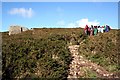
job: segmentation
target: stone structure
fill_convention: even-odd
[[[21,33],[21,32],[29,30],[28,28],[19,26],[17,25],[13,25],[15,26],[10,26],[9,31],[9,35]]]

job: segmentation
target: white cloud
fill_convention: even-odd
[[[88,26],[95,25],[99,25],[100,24],[97,20],[93,21],[90,21],[86,18],[82,19],[81,19],[73,23],[69,23],[68,26],[68,27],[72,28],[79,27],[84,28],[86,24],[87,25],[90,25]]]
[[[84,28],[84,27],[86,24],[90,26],[93,25],[99,25],[100,23],[96,21],[98,20],[93,21],[89,21],[86,17],[85,19],[83,19],[76,21],[77,25],[78,26]]]
[[[60,26],[64,26],[65,24],[64,20],[61,20],[57,22],[57,25]]]
[[[9,14],[14,15],[22,15],[20,16],[27,18],[25,17],[30,18],[33,16],[34,12],[32,9],[32,8],[27,9],[23,8],[12,8],[9,12]]]

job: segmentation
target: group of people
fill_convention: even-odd
[[[111,27],[107,25],[101,26],[95,26],[91,25],[91,26],[86,25],[84,29],[84,33],[91,36],[93,35],[97,35],[98,32],[104,33],[105,32],[109,32],[111,28],[109,28]]]

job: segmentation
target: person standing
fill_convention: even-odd
[[[86,25],[84,29],[84,33],[88,35],[88,25]]]
[[[104,26],[102,26],[101,29],[101,33],[104,33]]]
[[[106,25],[104,25],[104,30],[102,31],[106,32]]]
[[[110,30],[110,28],[107,24],[106,26],[106,32],[109,32]]]
[[[88,27],[88,35],[90,35],[91,29],[92,28]]]
[[[94,35],[97,35],[98,31],[97,26],[94,26]]]
[[[90,36],[93,36],[94,30],[93,25],[91,25]]]
[[[98,29],[98,32],[101,32],[101,27],[99,25],[97,29]]]

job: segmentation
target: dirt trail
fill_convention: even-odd
[[[81,67],[87,67],[87,68],[92,70],[96,72],[99,77],[106,78],[113,78],[113,73],[111,73],[107,71],[102,67],[94,63],[89,60],[85,59],[84,57],[79,55],[78,51],[79,45],[71,45],[73,46],[69,46],[69,49],[72,55],[73,59],[70,65],[69,76],[68,74],[68,79],[73,78],[78,78],[84,74],[81,70]]]

